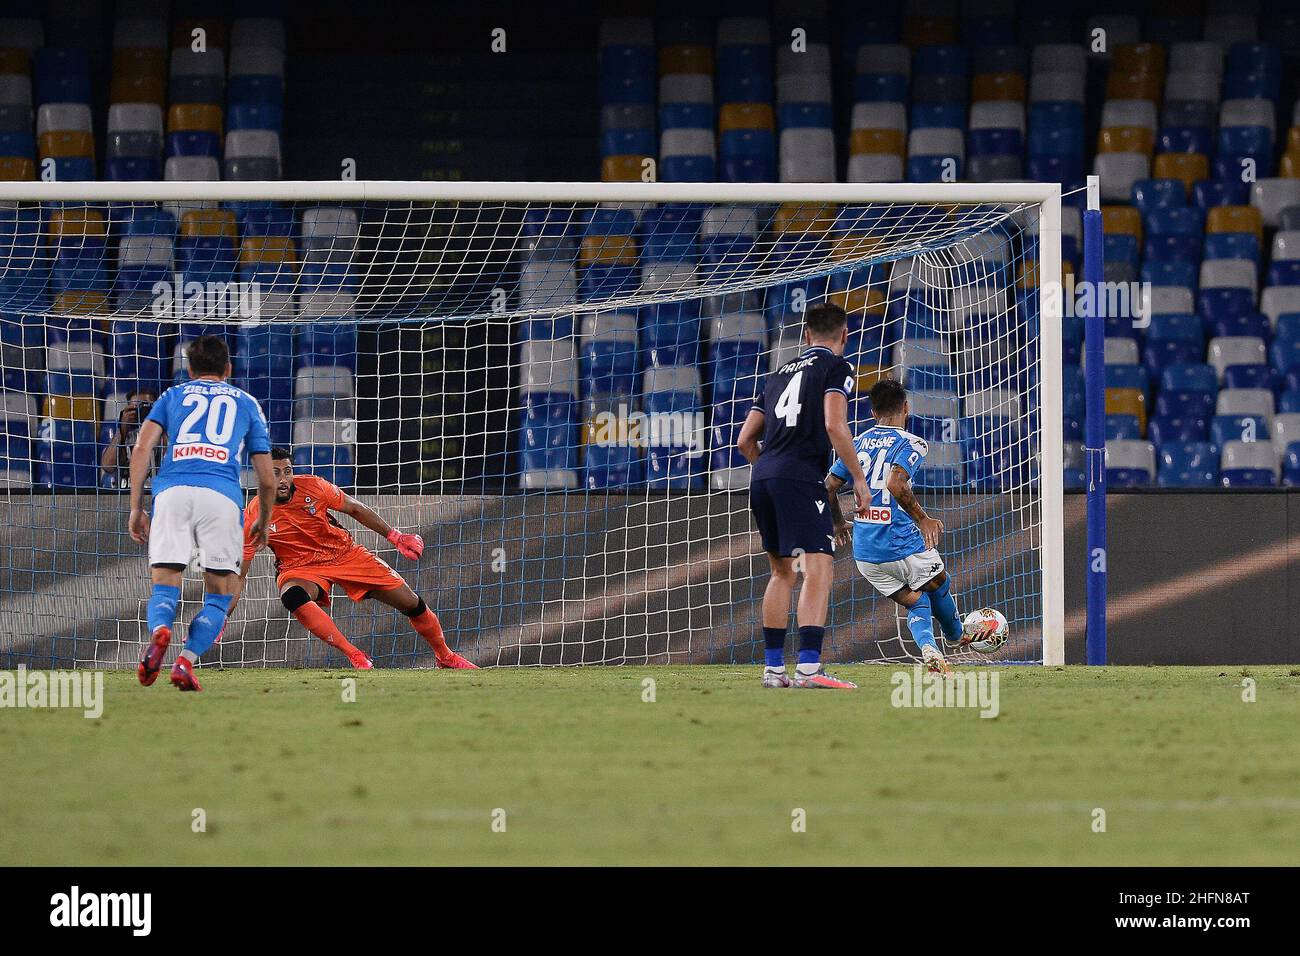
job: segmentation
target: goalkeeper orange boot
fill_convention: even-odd
[[[349,659],[354,669],[363,670],[368,670],[373,669],[373,661],[362,652],[358,651],[355,655],[349,655]]]
[[[137,675],[140,683],[145,686],[151,686],[155,681],[171,639],[171,629],[163,624],[154,630],[150,643],[137,667]]]
[[[171,683],[182,691],[202,691],[201,686],[195,677],[191,663],[187,658],[179,657],[174,664],[170,676]]]
[[[435,655],[436,662],[439,668],[458,669],[479,669],[475,664],[453,651],[449,651],[446,655],[439,656]]]
[[[791,686],[795,688],[850,689],[856,689],[857,685],[849,681],[832,676],[823,669],[819,668],[817,672],[810,674],[803,674],[796,671]]]

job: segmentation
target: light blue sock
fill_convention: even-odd
[[[957,612],[955,602],[951,595],[951,578],[945,578],[944,583],[937,589],[929,595],[934,617],[938,619],[943,632],[947,640],[951,642],[956,642],[960,639],[962,632],[962,624]]]
[[[932,612],[929,594],[922,592],[918,601],[912,608],[908,610],[907,622],[912,635],[919,648],[923,648],[927,645],[937,648],[933,632]]]
[[[160,626],[172,627],[175,621],[180,595],[180,588],[176,586],[155,583],[152,587],[152,591],[147,606],[147,621],[150,634]]]
[[[184,644],[184,650],[193,653],[196,657],[200,656],[210,648],[223,628],[230,606],[233,600],[233,595],[206,594],[203,606],[191,622],[188,631],[188,636]]]

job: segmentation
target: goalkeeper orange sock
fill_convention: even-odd
[[[421,598],[415,614],[410,615],[411,624],[426,642],[433,648],[435,655],[442,656],[450,653],[450,649],[446,643],[440,623],[437,617]]]
[[[341,651],[350,659],[359,654],[359,650],[347,640],[328,615],[317,603],[310,601],[297,608],[292,612],[296,620],[314,635],[325,643]]]

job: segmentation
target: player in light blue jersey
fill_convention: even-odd
[[[243,493],[240,482],[240,457],[247,450],[258,481],[260,515],[251,535],[259,547],[264,546],[276,496],[267,424],[255,398],[226,382],[232,371],[228,347],[218,336],[200,336],[185,349],[191,381],[171,387],[158,399],[144,422],[130,460],[130,533],[135,541],[148,544],[153,586],[148,606],[149,645],[138,667],[139,681],[147,687],[155,681],[171,638],[184,571],[197,547],[204,574],[205,604],[191,621],[186,642],[171,671],[171,682],[181,690],[200,691],[191,666],[220,636],[235,593],[244,544]],[[154,449],[166,437],[169,441],[152,484],[153,514],[146,514],[142,507],[143,487]]]
[[[860,571],[877,590],[908,610],[908,626],[930,671],[951,675],[951,668],[935,641],[932,618],[938,618],[946,640],[964,645],[979,635],[964,635],[951,590],[951,583],[936,547],[944,529],[942,521],[928,515],[915,496],[910,482],[928,454],[927,442],[904,429],[909,412],[906,391],[900,383],[884,378],[871,389],[870,400],[876,425],[858,435],[853,444],[871,493],[871,507],[857,514],[852,524],[854,558]],[[825,480],[838,535],[849,530],[838,502],[838,491],[851,480],[843,460],[836,460]]]

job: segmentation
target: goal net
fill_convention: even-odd
[[[183,344],[202,333],[222,334],[233,350],[234,382],[262,402],[274,443],[291,448],[295,471],[323,476],[427,543],[417,564],[344,516],[338,520],[397,570],[439,615],[454,647],[481,665],[762,661],[760,607],[768,566],[747,508],[748,469],[733,442],[766,372],[800,352],[802,312],[822,300],[841,304],[851,317],[847,354],[858,374],[849,417],[856,432],[870,425],[869,386],[884,375],[899,378],[911,392],[911,429],[931,446],[916,483],[923,505],[947,525],[941,547],[962,612],[991,605],[1007,615],[1012,637],[1000,653],[970,661],[1059,662],[1062,642],[1061,443],[1059,190],[1043,185],[417,184],[413,183],[0,183],[0,329],[4,444],[0,472],[0,666],[133,666],[145,641],[148,558],[127,533],[126,456],[141,418],[163,389],[186,378]],[[278,601],[272,556],[255,557],[244,598],[206,665],[343,664],[295,623]],[[826,655],[837,661],[912,661],[916,649],[894,607],[859,576],[847,547],[837,559]],[[336,589],[331,613],[345,634],[383,666],[432,666],[429,650],[402,616],[370,600],[355,605]],[[183,590],[179,636],[203,597],[194,567]]]

